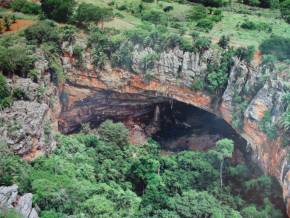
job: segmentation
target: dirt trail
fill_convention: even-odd
[[[22,29],[30,26],[34,24],[36,22],[32,20],[22,19],[20,20],[16,20],[16,22],[12,24],[9,31],[5,31],[5,33],[9,33],[16,32]]]

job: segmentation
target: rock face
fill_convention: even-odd
[[[0,209],[10,209],[14,208],[16,212],[17,212],[25,218],[38,218],[38,216],[37,212],[34,207],[33,209],[32,206],[32,195],[31,193],[27,193],[23,195],[22,196],[18,195],[18,189],[17,185],[14,185],[10,186],[4,186],[0,187]]]
[[[15,101],[11,107],[4,110],[0,112],[0,118],[1,124],[0,130],[1,140],[4,140],[17,154],[24,155],[30,152],[34,148],[36,147],[40,150],[46,150],[45,146],[50,139],[51,133],[45,130],[45,116],[49,109],[48,105],[43,103],[23,101]]]
[[[155,105],[172,99],[192,105],[212,113],[222,118],[232,126],[248,143],[254,152],[255,159],[267,174],[275,176],[284,188],[285,202],[288,204],[290,174],[287,158],[287,151],[282,145],[282,138],[289,138],[288,134],[278,129],[277,139],[272,139],[261,129],[260,125],[266,112],[270,113],[271,125],[278,126],[280,118],[285,109],[283,105],[283,96],[290,91],[288,81],[290,80],[287,65],[276,70],[263,65],[255,66],[235,58],[231,69],[227,86],[224,92],[217,95],[211,94],[205,90],[199,91],[190,88],[195,81],[204,80],[207,75],[207,63],[218,64],[220,59],[219,51],[209,50],[203,53],[192,53],[184,52],[177,48],[162,52],[159,58],[154,61],[154,65],[150,70],[153,76],[150,80],[146,79],[146,73],[143,69],[141,61],[144,56],[154,53],[153,49],[136,45],[133,54],[133,63],[132,68],[134,73],[119,69],[112,69],[108,64],[103,70],[95,69],[92,65],[89,51],[85,53],[85,63],[82,69],[74,68],[75,58],[68,53],[63,59],[68,79],[63,89],[62,110],[59,123],[61,128],[65,132],[71,131],[82,123],[91,120],[98,121],[116,115],[116,119],[135,116],[151,111],[150,104]],[[289,202],[289,213],[290,211],[290,200]]]

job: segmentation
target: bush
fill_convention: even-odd
[[[236,53],[236,56],[242,60],[247,61],[245,62],[250,63],[252,60],[255,52],[255,48],[252,46],[248,46],[250,47],[244,48],[241,47],[237,49],[235,53]]]
[[[70,18],[72,16],[75,5],[75,1],[73,0],[61,0],[63,1],[55,0],[42,0],[41,3],[41,7],[44,14],[50,19],[52,19],[59,22],[67,22]]]
[[[167,18],[163,11],[155,9],[150,9],[152,10],[146,10],[142,15],[142,19],[146,21],[152,22],[152,23],[157,25],[158,24],[166,24],[167,20]]]
[[[11,4],[12,9],[16,11],[18,11],[23,13],[32,14],[39,14],[39,13],[41,9],[40,5],[36,3],[25,0],[14,0]]]
[[[104,19],[104,17],[112,16],[112,11],[108,9],[104,8],[101,8],[89,3],[81,3],[78,7],[73,18],[74,21],[80,25],[86,23],[91,22],[95,22],[97,23],[103,19]]]
[[[197,0],[199,1],[190,0],[191,2],[200,3],[206,6],[215,7],[220,7],[225,5],[228,4],[229,1],[223,0]]]
[[[211,19],[205,18],[206,19],[202,19],[197,22],[196,27],[197,27],[202,30],[208,31],[212,29],[213,27],[213,21]]]
[[[286,20],[285,21],[289,23],[290,25],[290,0],[284,0],[286,1],[282,1],[281,6],[280,8],[282,17]]]
[[[199,37],[199,39],[198,37],[194,43],[194,47],[201,53],[204,52],[204,51],[209,49],[211,44],[211,40],[208,38],[203,37]]]
[[[47,21],[42,21],[26,29],[25,28],[24,34],[27,40],[32,41],[30,42],[41,44],[45,42],[52,42],[58,44],[60,41],[60,36],[57,28],[53,22]]]
[[[0,71],[1,71],[6,75],[17,74],[23,77],[26,77],[28,72],[33,68],[34,58],[31,54],[31,52],[28,48],[24,47],[21,45],[16,45],[8,48],[0,46]]]
[[[262,119],[259,124],[259,128],[265,133],[266,133],[269,138],[273,140],[274,139],[277,137],[277,128],[272,122],[271,116],[271,112],[270,111],[266,111],[264,114],[264,115]]]
[[[132,43],[128,41],[129,42],[125,42],[120,45],[119,49],[112,54],[112,65],[115,67],[124,67],[129,70],[131,69],[133,61],[133,57],[132,53],[133,49],[133,45]]]
[[[279,60],[283,60],[290,59],[290,38],[285,38],[278,36],[274,36],[269,39],[265,40],[260,46],[260,49],[263,54],[267,54],[275,56]]]
[[[82,56],[83,51],[82,47],[81,47],[77,45],[77,47],[76,45],[73,49],[73,55],[75,56],[76,60],[76,65],[79,69],[82,65],[83,63],[83,54]]]
[[[0,76],[0,109],[2,109],[10,106],[12,102],[10,90],[7,83],[6,79],[1,73]]]
[[[101,139],[105,141],[106,142],[113,144],[111,145],[122,147],[128,144],[128,129],[121,123],[114,123],[110,120],[106,120],[108,121],[103,122],[98,129],[98,133]]]
[[[270,24],[262,22],[258,23],[252,22],[254,21],[245,20],[241,25],[240,27],[244,29],[253,30],[264,31],[268,32],[272,32],[272,28]]]
[[[230,41],[230,37],[228,36],[222,35],[218,43],[218,44],[221,48],[226,49],[228,46]]]
[[[206,7],[199,5],[198,6],[194,6],[191,10],[187,16],[187,18],[194,21],[194,20],[198,20],[203,19],[207,17],[207,11]]]

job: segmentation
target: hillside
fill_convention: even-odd
[[[210,217],[278,218],[287,216],[290,212],[289,190],[290,178],[289,150],[290,124],[290,0],[279,1],[257,0],[238,1],[208,0],[195,1],[179,0],[78,0],[44,0],[40,1],[20,0],[0,0],[0,90],[0,217],[51,218],[80,217],[153,217],[157,218]]]

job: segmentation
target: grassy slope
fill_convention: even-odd
[[[278,18],[280,15],[278,10],[273,10],[249,7],[234,2],[232,9],[239,9],[252,14],[244,14],[232,11],[231,8],[224,8],[223,16],[224,16],[221,22],[215,24],[214,28],[208,33],[203,33],[201,34],[211,36],[215,42],[223,35],[230,35],[232,40],[233,45],[240,46],[244,46],[253,45],[257,47],[262,41],[268,38],[273,34],[290,38],[290,25],[283,20]],[[194,30],[195,23],[189,23],[185,22],[185,16],[190,9],[191,8],[189,4],[171,3],[160,1],[159,2],[163,7],[169,5],[173,6],[173,10],[169,12],[169,16],[175,16],[187,29],[187,34]],[[142,23],[141,19],[130,14],[124,11],[119,11],[115,9],[113,10],[124,16],[121,18],[116,18],[106,24],[107,27],[113,27],[121,30],[131,28]],[[272,33],[264,31],[248,30],[242,29],[236,26],[241,23],[246,19],[256,22],[264,22],[272,25],[273,30]],[[102,7],[108,7],[109,0],[77,0],[80,2],[92,3]],[[158,7],[155,3],[146,3],[144,8],[149,8]],[[173,29],[173,31],[179,31]]]

